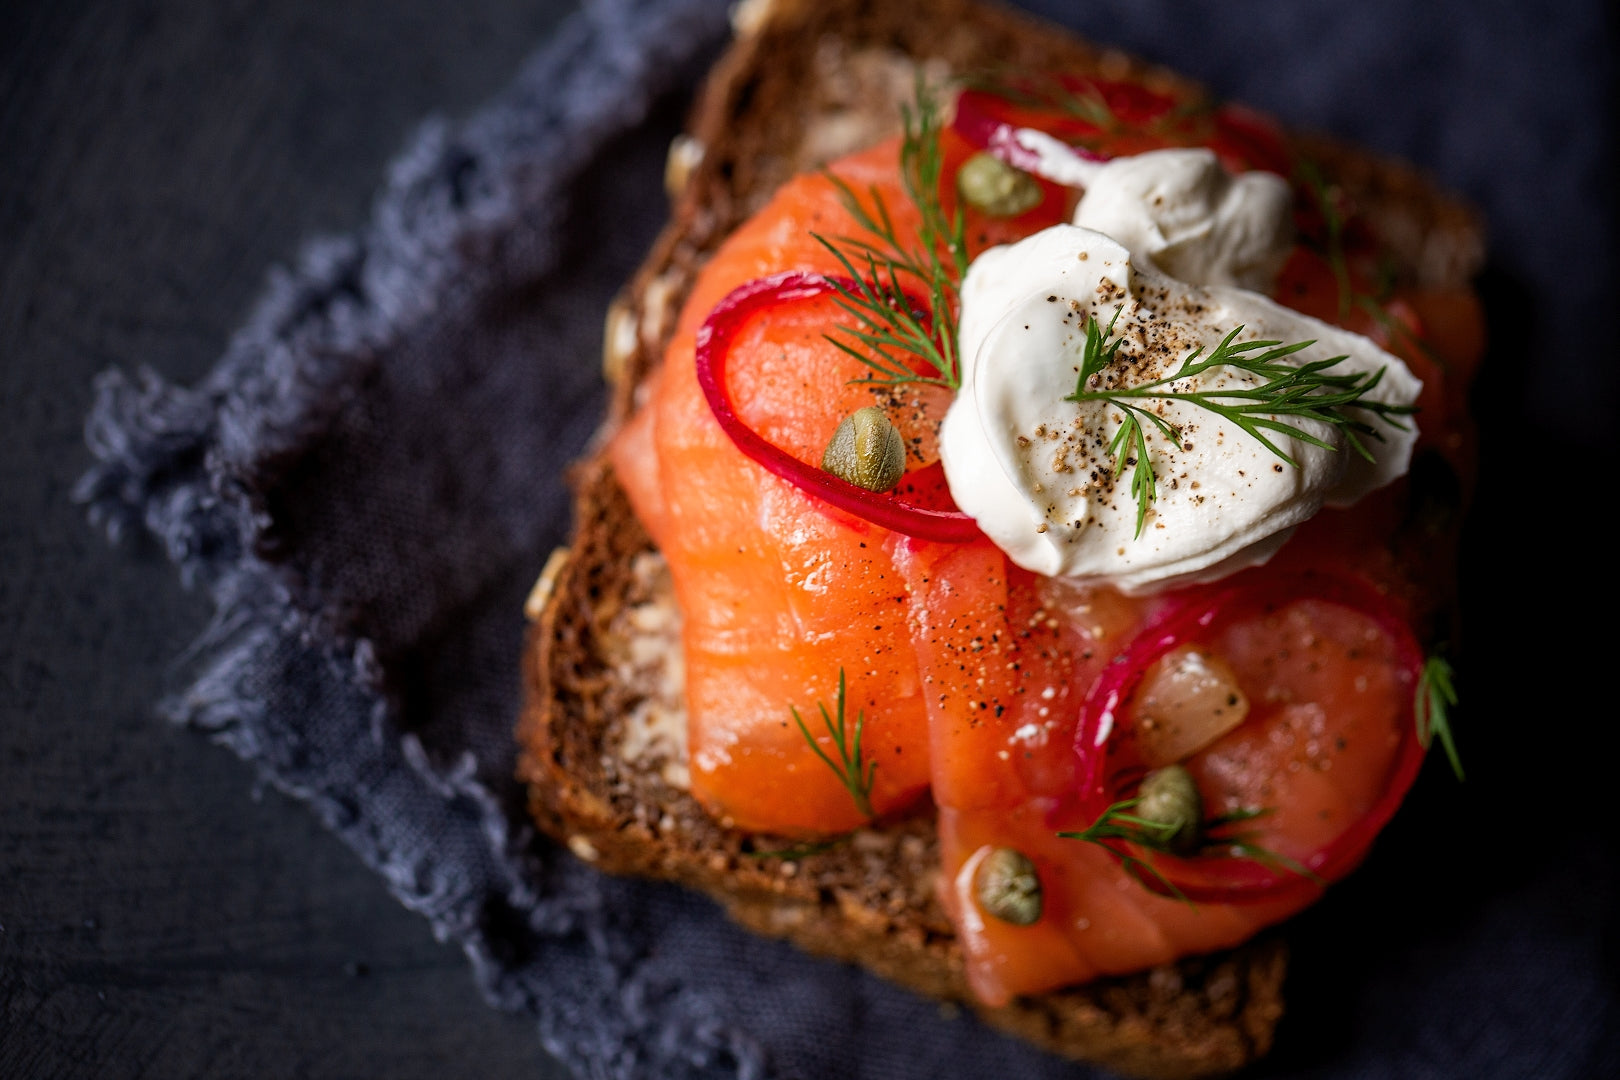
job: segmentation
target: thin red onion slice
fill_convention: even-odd
[[[1415,690],[1425,657],[1408,624],[1387,598],[1365,583],[1347,578],[1314,574],[1293,576],[1248,587],[1233,586],[1202,594],[1146,628],[1106,670],[1085,699],[1076,733],[1077,783],[1082,811],[1095,820],[1116,799],[1103,768],[1118,709],[1129,699],[1155,661],[1233,611],[1312,598],[1349,609],[1371,618],[1393,643],[1400,666],[1409,673]],[[1142,883],[1152,891],[1197,902],[1245,903],[1313,891],[1351,871],[1366,854],[1376,836],[1394,815],[1417,776],[1425,756],[1408,697],[1404,715],[1399,720],[1402,739],[1385,788],[1369,810],[1328,843],[1301,860],[1316,879],[1249,858],[1197,857],[1182,859],[1161,856],[1155,863],[1169,884],[1143,874]],[[1121,842],[1110,841],[1106,844],[1121,857],[1130,852]]]
[[[725,366],[735,337],[750,319],[773,306],[837,294],[838,288],[857,290],[855,281],[802,271],[786,271],[748,282],[733,290],[715,306],[696,333],[696,375],[709,406],[722,429],[743,453],[776,475],[824,502],[886,529],[920,539],[954,543],[970,541],[982,535],[973,519],[958,510],[931,509],[911,504],[892,495],[873,492],[802,461],[768,441],[744,422],[733,406],[726,383]]]

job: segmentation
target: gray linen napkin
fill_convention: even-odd
[[[142,526],[161,539],[188,584],[210,590],[218,614],[192,655],[196,678],[162,710],[224,743],[313,810],[441,937],[464,948],[491,1003],[535,1015],[546,1049],[587,1077],[1058,1077],[1082,1072],[852,969],[815,960],[732,928],[711,903],[669,887],[605,878],[531,833],[512,774],[522,597],[547,551],[566,536],[568,506],[559,471],[584,443],[601,409],[596,343],[605,304],[642,256],[664,212],[656,184],[671,123],[644,121],[661,94],[686,85],[724,33],[722,0],[594,0],[555,34],[500,97],[464,125],[428,124],[394,164],[366,225],[353,235],[312,243],[295,269],[277,272],[211,375],[192,389],[114,370],[101,377],[86,436],[98,460],[77,493],[113,537]],[[1579,853],[1469,912],[1474,924],[1402,955],[1355,944],[1317,947],[1319,963],[1369,955],[1346,984],[1317,975],[1314,999],[1265,1073],[1307,1076],[1585,1075],[1613,1054],[1614,995],[1590,955],[1613,879]],[[1179,24],[1160,6],[1119,4],[1086,30],[1134,45],[1203,38],[1215,65],[1253,41],[1220,20]],[[1520,924],[1558,909],[1577,930],[1525,935]],[[1333,923],[1305,921],[1304,940],[1340,940]],[[1326,1034],[1334,1064],[1311,1040]]]

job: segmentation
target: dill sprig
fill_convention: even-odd
[[[1159,822],[1131,813],[1142,801],[1140,795],[1115,802],[1102,812],[1094,823],[1085,830],[1058,832],[1060,838],[1080,840],[1096,844],[1120,860],[1123,868],[1133,879],[1148,888],[1147,876],[1151,876],[1162,890],[1177,899],[1190,903],[1184,893],[1159,870],[1150,857],[1139,857],[1109,841],[1122,841],[1150,853],[1182,857],[1246,858],[1314,880],[1319,880],[1314,872],[1298,861],[1265,848],[1254,842],[1255,833],[1222,833],[1225,828],[1272,813],[1272,808],[1240,808],[1205,821],[1197,846],[1192,851],[1178,850],[1174,841],[1184,825],[1181,821]]]
[[[1354,296],[1344,245],[1345,220],[1339,209],[1335,193],[1312,160],[1300,157],[1296,163],[1296,172],[1311,196],[1322,219],[1326,235],[1322,253],[1327,260],[1337,286],[1338,296],[1338,314],[1341,321],[1349,314]]]
[[[1360,309],[1381,326],[1392,339],[1404,340],[1417,348],[1440,367],[1445,368],[1447,363],[1430,342],[1390,314],[1385,305],[1393,286],[1387,251],[1379,268],[1380,279],[1373,293],[1356,290],[1351,274],[1345,248],[1345,234],[1349,223],[1341,209],[1335,190],[1326,180],[1315,163],[1306,157],[1296,159],[1295,172],[1322,220],[1325,235],[1321,244],[1315,246],[1328,263],[1337,287],[1338,320],[1342,323],[1354,309]]]
[[[1136,535],[1140,536],[1157,494],[1157,478],[1146,436],[1149,425],[1182,450],[1180,429],[1140,402],[1173,400],[1202,408],[1240,428],[1291,467],[1299,467],[1293,457],[1266,433],[1279,433],[1320,448],[1334,450],[1334,446],[1282,417],[1326,423],[1340,430],[1351,447],[1369,461],[1374,459],[1363,438],[1383,439],[1378,430],[1349,410],[1370,414],[1399,429],[1404,426],[1395,418],[1415,412],[1415,407],[1368,400],[1366,395],[1380,383],[1384,371],[1339,375],[1328,371],[1348,357],[1343,355],[1297,365],[1279,362],[1315,343],[1310,340],[1288,344],[1272,340],[1236,342],[1244,326],[1235,327],[1207,357],[1202,347],[1193,350],[1172,374],[1132,386],[1092,390],[1087,386],[1114,361],[1122,340],[1111,337],[1121,309],[1117,309],[1106,331],[1099,330],[1096,317],[1089,318],[1076,391],[1065,399],[1077,402],[1101,401],[1119,409],[1124,418],[1109,445],[1116,477],[1128,466],[1133,470],[1131,490],[1138,504]],[[1261,378],[1261,384],[1196,391],[1177,391],[1172,385],[1219,367],[1229,367]]]
[[[858,273],[848,257],[822,237],[816,236],[845,266],[856,285],[852,290],[835,281],[836,303],[857,320],[857,327],[843,326],[835,328],[844,338],[826,334],[827,340],[874,371],[876,375],[854,380],[858,384],[891,385],[916,382],[956,389],[960,383],[953,323],[913,310],[898,277],[903,267],[890,260],[880,267],[876,256],[865,254],[866,274]],[[920,359],[937,375],[921,375],[904,358],[894,355],[894,350]],[[931,295],[933,311],[940,311],[941,295]]]
[[[1118,133],[1124,129],[1124,125],[1097,86],[1088,82],[1078,93],[1054,73],[1031,73],[1022,69],[1004,72],[994,71],[967,74],[961,78],[962,83],[970,89],[986,92],[1015,106],[1045,113],[1052,113],[1088,124],[1105,133]]]
[[[873,208],[869,212],[846,181],[828,172],[842,203],[868,237],[838,236],[834,240],[812,233],[836,257],[856,284],[852,290],[834,281],[840,307],[854,318],[856,325],[837,328],[842,337],[828,334],[829,341],[876,372],[858,383],[889,385],[917,382],[956,388],[961,384],[955,322],[959,285],[968,265],[964,218],[960,208],[947,216],[940,193],[943,164],[940,109],[919,74],[914,108],[902,106],[903,135],[899,170],[906,193],[920,215],[916,245],[903,245],[882,195],[874,185],[867,190]],[[926,294],[929,312],[915,311],[901,279],[914,279]],[[919,360],[934,374],[919,374],[905,356]]]
[[[959,80],[966,88],[990,94],[1020,108],[1066,118],[1096,128],[1095,134],[1067,134],[1069,143],[1096,149],[1112,137],[1135,132],[1152,133],[1174,144],[1197,144],[1206,141],[1212,132],[1210,122],[1220,102],[1208,96],[1172,100],[1170,106],[1152,117],[1128,122],[1117,113],[1097,83],[1086,81],[1077,89],[1055,73],[1031,73],[1025,69],[997,69],[967,74]]]
[[[1167,891],[1179,899],[1186,900],[1184,894],[1159,871],[1150,860],[1141,859],[1106,842],[1113,840],[1125,841],[1151,851],[1169,852],[1169,842],[1181,828],[1180,822],[1156,822],[1128,813],[1141,802],[1139,796],[1112,803],[1089,828],[1078,831],[1059,831],[1059,838],[1081,840],[1099,845],[1120,860],[1125,871],[1134,879],[1146,886],[1145,875],[1151,875]]]
[[[1414,711],[1418,737],[1422,746],[1428,748],[1435,737],[1439,738],[1458,781],[1465,779],[1450,724],[1449,710],[1457,706],[1459,700],[1454,685],[1454,673],[1449,663],[1441,656],[1432,656],[1426,659],[1419,678],[1414,698]]]
[[[1373,295],[1356,292],[1352,302],[1382,327],[1392,340],[1404,340],[1412,345],[1443,370],[1449,367],[1448,363],[1429,340],[1415,332],[1404,322],[1392,315],[1381,300]]]
[[[870,798],[877,766],[875,762],[865,762],[862,744],[865,711],[858,713],[851,739],[846,726],[846,686],[844,669],[840,667],[836,703],[836,721],[825,705],[818,700],[817,707],[839,757],[836,761],[824,750],[794,707],[790,705],[790,712],[813,752],[832,769],[850,793],[858,811],[867,818],[875,817]]]

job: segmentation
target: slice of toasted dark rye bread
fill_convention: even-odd
[[[539,826],[605,871],[678,881],[716,897],[739,923],[763,933],[789,938],[809,951],[858,963],[925,995],[974,1007],[988,1022],[1062,1054],[1136,1076],[1162,1078],[1217,1075],[1238,1069],[1268,1051],[1280,1015],[1286,951],[1280,934],[1265,934],[1238,949],[989,1008],[977,1007],[964,979],[961,951],[936,894],[937,842],[931,813],[869,829],[826,851],[762,855],[791,848],[791,841],[748,834],[711,819],[684,790],[678,623],[666,576],[602,454],[600,440],[572,472],[576,518],[572,546],[553,555],[530,599],[520,769]],[[1127,78],[1170,88],[1197,90],[1185,79],[1007,11],[963,0],[903,4],[849,0],[751,0],[736,12],[736,38],[713,69],[670,156],[671,220],[648,259],[608,314],[603,363],[613,391],[603,438],[633,409],[638,385],[660,358],[680,305],[707,256],[788,177],[895,132],[918,64],[930,78],[998,64]],[[1483,241],[1472,213],[1411,170],[1322,138],[1299,136],[1298,145],[1352,198],[1409,281],[1431,285],[1465,285],[1479,268]]]

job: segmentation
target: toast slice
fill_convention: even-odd
[[[1266,933],[1237,949],[988,1008],[977,1005],[966,983],[960,949],[937,894],[938,848],[931,812],[859,831],[846,843],[820,850],[741,831],[711,818],[686,792],[679,618],[667,572],[599,450],[606,436],[634,410],[641,381],[657,365],[681,304],[705,258],[787,178],[897,132],[900,102],[909,100],[918,68],[931,80],[995,63],[1131,79],[1166,89],[1196,89],[1186,79],[1114,51],[1101,50],[1027,17],[969,0],[933,0],[924,7],[853,0],[748,0],[734,14],[735,37],[700,91],[686,133],[670,149],[671,219],[643,266],[608,311],[603,358],[612,401],[597,443],[574,468],[575,528],[570,548],[554,552],[529,599],[520,770],[539,827],[606,872],[662,878],[705,891],[750,930],[790,939],[810,952],[850,961],[930,997],[976,1009],[986,1021],[1063,1055],[1143,1078],[1199,1077],[1230,1073],[1266,1054],[1282,1011],[1286,948],[1282,933]],[[1299,136],[1298,144],[1357,204],[1407,280],[1429,285],[1465,285],[1482,263],[1483,239],[1472,213],[1412,170],[1318,137]]]

